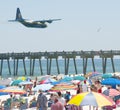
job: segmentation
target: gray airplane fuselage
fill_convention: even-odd
[[[18,23],[19,22],[25,26],[27,27],[40,28],[46,28],[48,26],[44,23],[33,21],[21,20],[19,21],[18,19]]]

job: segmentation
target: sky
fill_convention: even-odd
[[[83,50],[86,51],[97,50],[95,51],[102,50],[120,50],[120,45],[119,47],[120,41],[120,0],[1,0],[0,3],[0,53],[13,52],[28,52],[61,51],[79,51]],[[49,23],[47,28],[41,29],[43,28],[28,28],[17,22],[8,22],[8,20],[15,19],[16,13],[16,8],[19,7],[23,18],[28,19],[36,20],[55,19],[63,19],[59,21],[54,21],[54,22],[50,24]]]

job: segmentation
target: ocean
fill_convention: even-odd
[[[2,77],[12,77],[13,75],[14,69],[13,62],[14,61],[10,60],[11,74],[10,76],[9,74],[9,70],[8,68],[7,61],[5,61],[3,62]],[[102,64],[102,59],[98,58],[96,59],[94,59],[95,67],[97,72],[102,73],[103,73]],[[83,73],[83,63],[82,59],[76,59],[77,70],[78,74]],[[24,70],[23,61],[21,60],[19,60],[18,69],[18,76],[24,76],[25,72],[24,74]],[[34,75],[35,76],[40,76],[41,74],[39,63],[39,61],[37,60],[35,60]],[[56,60],[53,59],[52,61],[51,68],[51,75],[57,75],[58,73],[57,71]],[[65,72],[64,59],[59,59],[58,61],[60,73],[64,74]],[[69,66],[68,74],[75,74],[75,70],[74,63],[72,59],[70,59]],[[106,73],[113,73],[112,65],[111,60],[112,59],[107,59],[107,62]],[[47,73],[47,61],[44,59],[42,59],[41,62],[42,62],[42,66],[43,74],[46,75]],[[120,72],[120,59],[114,59],[115,71],[116,72]],[[89,60],[88,58],[87,69],[86,73],[91,72],[93,72],[92,60],[90,58]],[[28,77],[30,73],[30,62],[29,60],[25,60],[27,75]]]

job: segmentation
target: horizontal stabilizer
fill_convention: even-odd
[[[8,20],[8,22],[17,22],[17,20]]]

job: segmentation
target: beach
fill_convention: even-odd
[[[24,96],[21,95],[25,92],[23,91],[16,92],[16,91],[7,95],[0,95],[0,102],[6,101],[6,100],[10,98],[10,94],[12,93],[16,97],[19,99],[22,96],[22,97],[23,99],[27,100],[27,105],[30,105],[30,101],[35,97],[37,99],[39,93],[38,92],[39,89],[43,89],[43,93],[47,98],[48,101],[50,98],[50,94],[55,93],[57,93],[59,91],[62,93],[63,97],[65,96],[66,92],[70,92],[71,96],[72,96],[71,99],[70,99],[71,101],[72,97],[78,95],[76,94],[77,92],[77,85],[79,84],[81,86],[85,84],[83,83],[86,83],[87,91],[85,90],[87,92],[80,92],[80,94],[85,93],[85,94],[92,93],[91,88],[90,82],[85,79],[73,80],[73,78],[75,79],[79,78],[83,78],[84,77],[80,75],[82,74],[76,75],[66,75],[66,76],[62,74],[63,75],[52,76],[54,75],[48,75],[36,77],[32,79],[29,76],[28,78],[24,76],[16,78],[17,79],[13,79],[9,78],[12,82],[10,86],[11,87],[14,89],[19,89],[15,86],[22,86],[22,84],[26,86],[28,88],[23,88],[27,91],[28,91],[26,96]],[[85,110],[92,110],[94,109],[92,105],[91,108],[89,104],[85,106],[82,106],[82,109]],[[35,82],[37,81],[36,85],[37,89],[34,88],[30,89],[32,90],[32,94],[30,94],[30,91],[29,91],[31,86],[30,85],[32,85],[32,88],[34,84],[34,82]],[[24,81],[19,82],[15,83],[13,82],[17,80],[18,79],[23,79]],[[15,104],[12,109],[13,110],[17,110],[17,106]],[[50,85],[53,84],[51,87],[51,89],[47,90],[49,84]],[[34,107],[32,108],[28,108],[25,110],[32,110],[36,108]],[[3,80],[1,83],[5,84],[6,81],[3,81],[6,80],[7,79],[1,79]],[[114,110],[120,110],[120,108],[118,105],[117,108],[113,109]],[[106,89],[104,85],[102,92],[103,91]],[[102,110],[99,106],[98,110]],[[94,76],[96,80],[96,75],[94,75]],[[48,110],[50,110],[50,107],[48,107]],[[54,79],[58,78],[57,81]],[[2,103],[2,107],[4,106]],[[96,74],[98,73],[93,73]],[[82,81],[79,80],[84,80]],[[97,87],[99,86],[98,84]],[[5,89],[4,87],[3,90]],[[1,89],[0,91],[1,93]],[[87,99],[86,101],[88,101]],[[91,77],[92,79],[92,76]],[[101,81],[101,78],[100,79]],[[27,80],[29,81],[26,81]],[[45,86],[42,86],[43,85]],[[55,88],[56,87],[58,88]],[[33,92],[34,91],[36,92]],[[96,95],[96,92],[95,93]],[[99,97],[98,98],[99,100]]]

